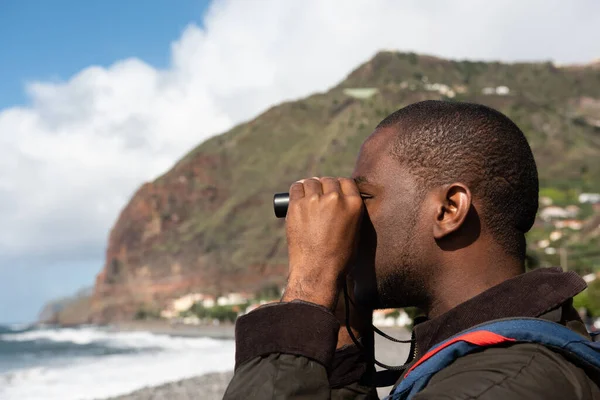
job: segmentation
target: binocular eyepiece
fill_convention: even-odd
[[[289,193],[275,193],[273,200],[273,205],[275,214],[277,218],[285,218],[287,213],[289,202]]]

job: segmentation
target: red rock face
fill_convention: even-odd
[[[199,155],[187,162],[179,164],[166,176],[153,183],[144,184],[137,192],[122,212],[110,235],[104,269],[97,275],[93,300],[93,322],[104,322],[117,319],[130,319],[137,309],[143,305],[160,306],[163,301],[177,293],[201,287],[206,278],[201,260],[192,267],[183,268],[177,254],[166,254],[161,246],[167,242],[170,234],[176,234],[179,226],[189,220],[190,214],[199,211],[212,212],[218,203],[224,201],[227,191],[216,187],[216,179],[210,173],[219,168],[220,158]],[[202,184],[201,190],[196,189]]]
[[[281,285],[286,272],[286,263],[270,264],[265,257],[260,265],[244,265],[242,269],[231,269],[216,248],[208,249],[203,238],[205,232],[200,229],[194,231],[190,225],[201,223],[204,216],[214,214],[225,203],[231,200],[225,156],[207,154],[198,152],[179,163],[168,173],[155,182],[144,184],[135,194],[129,203],[123,210],[110,234],[104,267],[97,276],[92,301],[92,322],[99,323],[131,319],[140,308],[160,310],[170,298],[193,291],[203,291],[214,295],[241,290],[258,290],[273,277],[275,282]],[[224,220],[233,218],[253,206],[250,199],[236,205],[224,216]],[[227,249],[227,242],[220,242],[219,246],[225,246],[224,253]]]

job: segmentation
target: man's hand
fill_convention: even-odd
[[[289,260],[289,274],[288,283],[282,301],[302,300],[327,307],[331,310],[335,310],[341,285],[345,279],[347,270],[354,254],[358,240],[358,233],[363,211],[363,202],[355,182],[347,178],[311,178],[294,183],[290,189],[290,200],[286,220]]]

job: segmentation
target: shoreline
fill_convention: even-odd
[[[189,400],[201,398],[205,400],[221,400],[233,375],[233,371],[213,372],[158,385],[145,387],[123,394],[101,400]],[[216,339],[234,340],[235,332],[234,325],[207,326],[203,325],[171,325],[167,323],[141,322],[112,324],[110,328],[116,331],[144,331],[159,334],[166,334],[174,336],[201,337],[210,337]],[[389,365],[402,365],[407,358],[410,346],[406,344],[399,344],[388,340],[376,334],[375,342],[376,358],[380,361]],[[391,336],[404,340],[410,339],[410,333],[406,328],[396,327],[382,327],[381,329]],[[386,397],[392,387],[386,387],[377,389],[380,398]],[[378,366],[376,370],[382,370]]]
[[[112,332],[148,332],[153,334],[186,337],[203,337],[220,340],[235,340],[235,324],[207,325],[193,325],[170,323],[166,321],[129,321],[127,322],[117,322],[103,327]]]
[[[222,400],[226,389],[233,375],[233,370],[226,372],[215,372],[167,383],[161,385],[145,387],[131,392],[101,400],[193,400],[197,399],[210,400]]]

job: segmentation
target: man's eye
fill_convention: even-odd
[[[360,193],[361,197],[363,200],[370,199],[374,196],[364,193]]]

